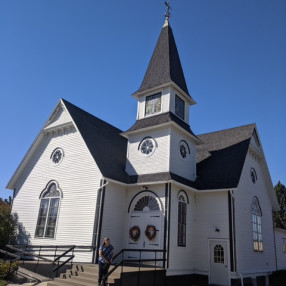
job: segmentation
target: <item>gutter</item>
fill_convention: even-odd
[[[221,189],[203,190],[199,190],[178,182],[174,180],[160,181],[134,183],[130,184],[125,183],[108,178],[105,178],[105,180],[110,181],[108,182],[113,183],[121,185],[126,187],[130,186],[131,187],[138,186],[142,186],[147,184],[150,185],[156,185],[168,183],[171,183],[175,185],[179,186],[183,188],[186,188],[196,193],[209,193],[226,192],[230,190],[236,191],[239,188],[234,188],[228,189],[230,188],[225,189]]]
[[[99,243],[101,232],[102,223],[103,211],[104,202],[105,188],[109,183],[108,181],[106,182],[104,178],[104,176],[101,180],[102,185],[98,188],[96,198],[96,204],[94,220],[93,239],[92,244],[95,248],[94,247],[93,252],[92,263],[96,263],[98,256],[97,249],[99,245]],[[100,192],[101,190],[102,188],[102,192]]]

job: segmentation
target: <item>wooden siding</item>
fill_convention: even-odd
[[[162,130],[150,131],[143,134],[136,134],[129,138],[127,159],[126,166],[126,170],[128,174],[133,175],[140,174],[138,175],[152,173],[167,172],[169,169],[169,159],[170,133],[169,129]],[[150,136],[156,141],[158,146],[153,154],[149,157],[143,156],[138,148],[140,143],[146,136]]]
[[[37,150],[33,155],[31,159],[17,183],[13,207],[13,212],[17,213],[19,217],[19,221],[22,223],[30,243],[36,245],[64,245],[68,244],[85,245],[91,245],[95,213],[96,197],[102,175],[88,150],[79,133],[74,128],[73,132],[66,132],[54,133],[45,137]],[[61,188],[63,195],[60,204],[55,239],[35,238],[35,231],[39,209],[40,201],[39,196],[50,180],[56,180]],[[50,155],[56,147],[61,147],[64,151],[64,157],[62,161],[59,165],[54,165],[50,159]],[[91,262],[92,253],[89,252],[84,254],[78,254],[75,260]]]
[[[120,250],[125,247],[126,234],[129,232],[125,232],[126,228],[127,221],[127,199],[126,188],[120,185],[112,183],[108,183],[105,190],[105,198],[103,214],[101,234],[100,243],[103,241],[104,237],[109,237],[114,248],[116,253]]]
[[[275,270],[275,255],[274,240],[271,202],[269,198],[267,187],[267,183],[264,178],[261,163],[256,159],[250,155],[250,151],[248,153],[239,183],[238,190],[234,192],[235,208],[236,243],[237,255],[237,271],[243,274],[245,273],[266,272]],[[264,251],[262,253],[254,252],[253,241],[251,206],[252,200],[255,195],[258,198],[262,212],[262,231]],[[251,181],[250,172],[251,167],[255,169],[257,174],[257,180],[255,184]]]
[[[276,250],[277,266],[277,270],[286,270],[286,249],[284,253],[283,251],[283,241],[284,239],[286,244],[286,230],[278,229],[280,228],[275,228],[275,234]]]
[[[196,177],[196,145],[184,134],[172,128],[170,135],[171,140],[170,145],[170,171],[176,174],[192,181],[195,181]],[[180,141],[182,140],[186,141],[190,149],[190,154],[188,154],[187,158],[183,159],[180,153]]]

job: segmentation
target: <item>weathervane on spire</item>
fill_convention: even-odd
[[[167,10],[165,14],[166,20],[167,21],[169,21],[169,19],[171,15],[170,11],[171,9],[170,5],[170,1],[168,0],[169,1],[165,1],[165,5]]]

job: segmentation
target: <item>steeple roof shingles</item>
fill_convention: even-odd
[[[173,33],[171,28],[169,24],[165,23],[162,30],[148,67],[142,83],[138,91],[135,92],[135,94],[143,92],[153,88],[161,86],[165,84],[173,82],[180,88],[189,96],[190,96],[186,83],[178,52]]]

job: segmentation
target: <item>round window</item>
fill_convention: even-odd
[[[149,156],[153,154],[155,150],[156,146],[156,144],[154,140],[155,139],[149,138],[145,139],[141,142],[140,148],[141,154],[143,154],[145,156]]]
[[[58,164],[62,161],[64,154],[62,149],[60,148],[56,148],[52,153],[50,158],[54,164]]]
[[[190,154],[189,146],[188,145],[185,141],[181,141],[179,146],[180,150],[180,155],[181,153],[182,158],[185,158],[183,159],[187,158],[188,154]]]

